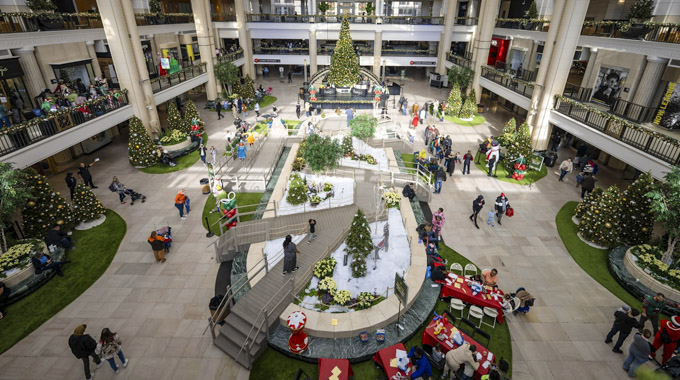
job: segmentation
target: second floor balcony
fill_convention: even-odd
[[[387,16],[365,15],[348,15],[349,22],[355,24],[397,24],[420,25],[444,25],[444,17],[422,16]],[[246,14],[247,22],[287,23],[341,23],[343,15],[318,15],[277,14]],[[476,25],[476,18],[461,18],[461,25]]]
[[[472,68],[473,64],[472,58],[472,54],[466,51],[464,55],[460,55],[449,53],[447,53],[447,60],[458,66],[469,68]]]
[[[481,76],[513,91],[529,99],[533,96],[533,92],[536,85],[534,82],[525,80],[521,78],[521,75],[515,75],[497,70],[488,66],[482,66],[481,71]]]
[[[19,13],[0,13],[0,33],[19,33],[45,31],[70,30],[75,30],[103,28],[101,17],[99,13],[39,13],[21,12]],[[136,14],[135,19],[138,26],[152,25],[173,24],[193,23],[193,14],[187,13],[179,13],[157,14],[145,13],[147,14]]]

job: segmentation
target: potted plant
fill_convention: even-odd
[[[149,0],[149,9],[151,14],[150,21],[151,24],[163,24],[167,23],[167,18],[164,13],[162,6],[159,0]]]
[[[34,13],[38,14],[37,19],[40,26],[41,30],[54,30],[63,29],[63,25],[64,21],[62,15],[53,12],[57,9],[57,7],[52,0],[27,0],[26,4]]]
[[[329,9],[330,8],[327,2],[321,2],[318,6],[318,10],[320,13],[320,15],[325,15],[325,14]],[[321,22],[325,22],[325,18],[323,17],[321,17]]]
[[[533,20],[537,19],[538,15],[537,6],[535,1],[532,1],[528,10],[526,16],[529,20],[529,21],[523,24],[523,29],[528,30],[532,30],[536,27],[536,23],[531,20]]]
[[[651,31],[651,28],[643,23],[651,19],[653,10],[653,0],[637,0],[631,8],[628,16],[629,22],[622,25],[621,27],[622,37],[630,39],[642,37]]]

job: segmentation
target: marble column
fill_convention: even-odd
[[[531,71],[533,72],[536,68],[536,64],[538,52],[539,43],[537,41],[533,41],[532,44],[531,50],[528,56],[528,60],[524,66],[526,70]]]
[[[561,17],[553,17],[553,20],[560,20],[555,40],[547,39],[545,45],[554,45],[546,66],[542,62],[539,77],[543,74],[540,82],[537,78],[537,83],[542,83],[542,90],[538,99],[538,106],[535,110],[536,116],[529,123],[532,127],[532,143],[535,150],[547,150],[552,128],[549,122],[549,118],[554,99],[554,95],[562,93],[566,84],[576,48],[588,6],[588,0],[565,0]],[[551,24],[550,31],[555,27]],[[556,5],[561,1],[557,0]]]
[[[103,24],[104,30],[109,46],[117,77],[121,87],[128,90],[127,96],[133,110],[133,114],[138,117],[148,129],[150,125],[150,117],[144,99],[144,95],[140,81],[139,75],[132,52],[132,45],[129,36],[129,32],[122,6],[120,2],[107,0],[96,0]],[[138,46],[140,50],[142,46]]]
[[[590,86],[590,82],[594,71],[594,66],[595,66],[598,53],[598,48],[590,48],[590,53],[587,64],[581,84],[581,87],[586,87],[586,88]]]
[[[645,107],[649,106],[656,91],[666,68],[667,67],[668,59],[651,56],[647,56],[647,63],[644,71],[633,98],[632,103]]]
[[[52,156],[57,171],[60,172],[62,168],[69,164],[70,163],[74,160],[72,155],[70,151],[70,149],[66,149]]]
[[[375,34],[374,50],[373,65],[373,73],[379,77],[381,76],[380,72],[382,63],[381,55],[382,49],[382,31],[376,31]]]
[[[209,27],[210,20],[206,18],[206,0],[191,0],[191,3],[197,35],[200,54],[202,58],[201,62],[206,64],[206,70],[208,74],[208,81],[206,85],[206,93],[208,101],[214,101],[217,97],[217,86],[214,71],[214,61],[212,58],[214,54],[214,49],[212,49]]]
[[[134,62],[142,89],[146,108],[149,115],[149,124],[146,129],[150,132],[160,132],[161,127],[148,71],[142,48],[141,41],[137,27],[135,15],[131,2],[125,0],[121,2],[125,19],[128,27],[131,50],[129,56]]]
[[[181,46],[181,42],[179,38],[179,32],[175,32],[175,38],[177,50],[177,60],[181,62],[182,58],[183,59]],[[162,49],[158,49],[160,53],[161,50]]]
[[[87,41],[86,40],[86,45],[88,52],[89,57],[91,58],[91,62],[93,70],[95,76],[99,78],[102,78],[102,73],[97,56],[96,55],[95,47],[94,46],[95,42],[91,40]]]
[[[481,98],[482,90],[480,85],[481,67],[486,65],[489,53],[495,22],[499,7],[499,0],[488,0],[483,2],[482,9],[478,23],[473,53],[473,67],[474,73],[472,87],[476,93],[478,103]]]
[[[446,74],[446,68],[445,64],[447,55],[450,51],[451,47],[453,29],[455,24],[456,11],[457,7],[457,0],[452,0],[445,3],[446,11],[444,22],[444,29],[442,37],[439,42],[439,46],[437,60],[436,72],[442,74]]]
[[[310,68],[310,76],[316,73],[318,69],[317,64],[317,45],[316,30],[310,30],[309,35],[309,46]]]
[[[253,79],[256,73],[251,71],[251,67],[253,67],[253,62],[252,49],[248,49],[249,45],[247,30],[247,21],[244,4],[243,0],[234,0],[236,19],[238,33],[239,43],[244,52],[244,57],[245,63],[243,67],[243,74],[249,74]]]
[[[35,49],[30,46],[17,49],[11,51],[20,57],[19,60],[21,66],[24,73],[23,79],[24,78],[28,93],[31,99],[37,96],[47,87],[39,65],[34,54]]]

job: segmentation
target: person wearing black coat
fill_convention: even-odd
[[[46,233],[45,239],[45,243],[48,248],[53,245],[65,248],[66,249],[71,249],[75,248],[73,241],[70,237],[68,233],[61,231],[61,225],[55,224],[51,230]]]
[[[625,311],[622,309],[617,310],[614,314],[615,320],[611,329],[606,338],[605,343],[611,343],[614,336],[618,331],[619,335],[617,341],[612,350],[615,353],[623,354],[623,352],[620,348],[625,340],[633,329],[639,327],[639,322],[635,317],[639,315],[639,311],[634,308]]]
[[[94,352],[97,347],[97,342],[88,334],[84,334],[85,330],[87,326],[84,324],[75,328],[74,333],[69,337],[68,344],[74,356],[83,361],[86,379],[92,379],[92,376],[90,372],[90,368],[89,357],[92,356],[97,368],[101,367],[102,362],[99,356]]]
[[[70,198],[72,201],[73,197],[75,188],[77,184],[77,181],[72,172],[68,172],[66,175],[65,180],[70,192]]]
[[[0,319],[4,318],[6,314],[5,306],[7,305],[7,301],[9,298],[10,293],[10,289],[5,286],[4,282],[0,282]]]
[[[479,229],[479,227],[477,224],[477,217],[479,213],[482,209],[485,203],[485,202],[482,195],[480,195],[473,201],[472,206],[473,213],[469,216],[470,220],[474,222],[476,228]]]
[[[411,184],[406,185],[403,190],[402,192],[403,196],[409,198],[410,201],[413,201],[413,199],[416,195],[415,191],[413,188],[413,183],[409,183]]]
[[[33,256],[31,260],[33,265],[35,269],[35,274],[40,274],[45,271],[50,269],[54,269],[57,275],[61,277],[65,275],[60,271],[62,266],[71,261],[59,262],[52,262],[51,256],[44,254],[41,250]]]
[[[447,172],[449,175],[449,177],[451,177],[455,170],[456,163],[458,162],[458,163],[462,162],[461,157],[460,159],[459,153],[453,154],[449,148],[447,152],[447,158],[446,162]]]
[[[222,103],[220,99],[217,99],[215,106],[216,112],[217,112],[218,120],[219,120],[223,117],[221,113],[223,107]]]

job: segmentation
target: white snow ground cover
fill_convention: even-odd
[[[346,178],[321,175],[312,175],[300,173],[301,178],[307,178],[308,183],[313,182],[317,184],[329,183],[333,184],[334,196],[321,202],[318,206],[312,207],[309,201],[302,205],[292,205],[287,202],[288,188],[290,181],[286,186],[286,190],[278,206],[277,215],[286,215],[321,209],[331,208],[349,205],[353,204],[354,182],[352,178]],[[323,192],[317,194],[323,199],[327,193]]]
[[[267,257],[268,261],[268,270],[271,270],[277,263],[283,259],[283,243],[286,238],[277,239],[266,241],[264,249],[264,253]],[[293,235],[293,242],[298,245],[303,239],[306,235]]]
[[[348,265],[343,267],[344,250],[346,246],[345,241],[331,255],[337,262],[333,275],[333,279],[337,284],[337,290],[348,290],[353,298],[357,297],[362,292],[374,293],[386,297],[393,293],[395,273],[406,276],[410,267],[411,254],[406,231],[403,224],[400,211],[395,208],[390,208],[388,213],[389,231],[389,251],[380,250],[376,268],[374,271],[374,252],[367,257],[367,273],[365,277],[353,279],[350,265],[351,257],[348,258]],[[383,229],[386,222],[379,221],[376,234],[375,222],[369,223],[374,247],[383,239]],[[318,296],[305,296],[299,306],[310,309],[320,311],[315,305],[321,302]],[[342,306],[332,305],[322,312],[348,312],[353,310]],[[308,289],[317,289],[319,279],[313,276]]]
[[[388,171],[388,160],[383,148],[375,148],[356,138],[352,137],[354,151],[357,155],[368,154],[372,156],[376,159],[376,165],[371,165],[366,162],[343,157],[340,161],[340,166],[358,168],[370,170],[379,170]],[[333,138],[339,141],[341,144],[343,136],[337,136]]]

